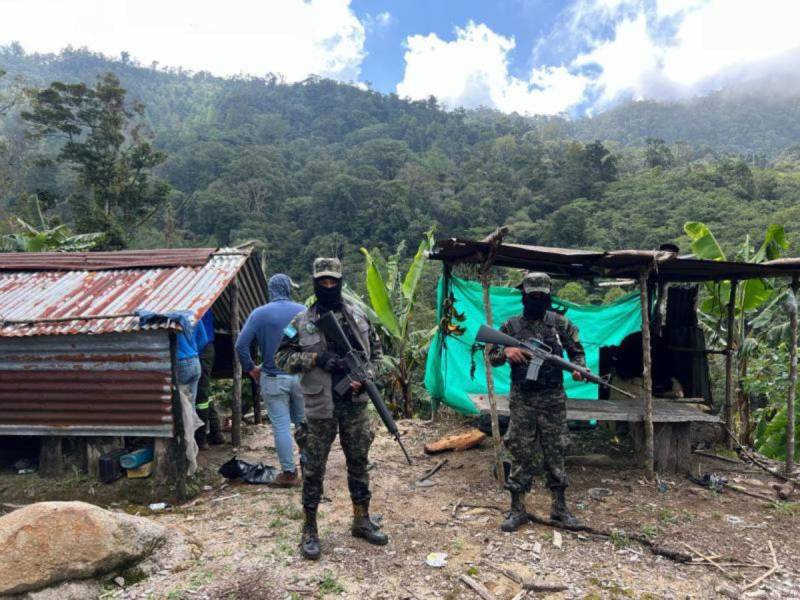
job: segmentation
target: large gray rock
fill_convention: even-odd
[[[50,586],[63,581],[95,577],[132,565],[149,556],[166,541],[168,532],[165,527],[147,519],[110,511],[82,502],[41,502],[22,508],[0,518],[0,594],[17,594]]]

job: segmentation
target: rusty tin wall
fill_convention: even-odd
[[[87,334],[0,338],[0,435],[111,435],[171,437],[173,433],[171,402],[171,361],[168,331],[153,330],[128,333]]]

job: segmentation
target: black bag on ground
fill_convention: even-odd
[[[270,465],[265,465],[262,463],[253,464],[242,460],[235,456],[232,459],[222,465],[217,472],[227,479],[241,479],[247,483],[256,484],[266,484],[271,482],[278,476],[278,469]]]
[[[483,413],[471,422],[471,425],[487,435],[492,437],[491,416],[487,413]],[[499,432],[501,437],[505,435],[508,428],[510,417],[507,415],[498,415]]]

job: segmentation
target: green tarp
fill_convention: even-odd
[[[486,322],[483,307],[482,287],[479,283],[451,277],[449,281],[449,292],[453,299],[454,310],[465,317],[463,321],[451,320],[452,324],[464,328],[463,335],[446,335],[442,344],[441,328],[432,341],[426,363],[425,386],[435,402],[442,402],[464,414],[473,414],[478,412],[468,395],[486,393],[486,386],[482,351],[473,352],[474,340],[478,327]],[[591,371],[598,374],[600,346],[618,345],[623,338],[641,329],[641,312],[638,292],[621,297],[613,303],[599,306],[574,304],[554,297],[554,305],[561,309],[566,309],[566,316],[579,328],[581,341],[585,349],[587,365]],[[519,290],[507,287],[491,287],[490,294],[494,325],[498,327],[509,318],[521,313],[522,304]],[[569,398],[598,399],[598,385],[573,381],[570,375],[565,373],[565,388]],[[508,394],[510,385],[510,371],[507,365],[493,370],[496,394]],[[438,285],[437,318],[440,324],[443,317],[444,281],[442,277]]]

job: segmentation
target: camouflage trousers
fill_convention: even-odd
[[[568,487],[564,461],[567,444],[566,411],[565,395],[562,389],[525,394],[519,393],[512,389],[510,401],[510,422],[506,437],[506,446],[512,458],[511,472],[506,487],[512,491],[527,493],[531,488],[536,462],[537,441],[541,448],[547,484],[550,489]]]
[[[366,403],[355,403],[351,401],[336,401],[334,405],[334,414],[332,418],[322,419],[309,418],[296,429],[295,436],[300,451],[303,476],[302,502],[304,507],[317,508],[323,496],[323,486],[328,456],[332,445],[338,433],[346,460],[348,485],[351,498],[354,503],[367,502],[370,498],[368,468],[368,452],[374,438]]]

